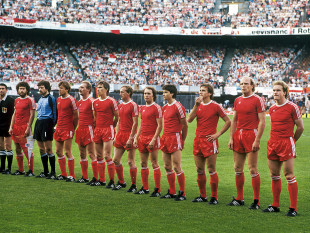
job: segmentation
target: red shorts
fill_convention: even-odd
[[[292,158],[296,158],[296,145],[295,140],[291,137],[287,138],[279,139],[269,139],[268,143],[267,144],[267,157],[269,160],[273,160],[284,161],[288,160]]]
[[[17,126],[14,125],[12,134],[12,138],[14,142],[20,144],[21,146],[27,143],[27,139],[28,138],[24,137],[26,129],[27,129],[27,125]],[[32,130],[30,130],[30,135],[32,135]]]
[[[160,143],[161,144],[160,148],[164,153],[169,154],[170,154],[176,151],[181,150],[183,149],[184,145],[184,143],[182,139],[182,135],[179,133],[175,133],[177,134],[169,135],[162,135]]]
[[[257,133],[257,129],[247,130],[241,129],[237,129],[233,137],[233,149],[235,152],[242,153],[247,153],[252,152],[252,146],[255,140]]]
[[[114,144],[115,149],[116,148],[128,150],[134,149],[133,144],[130,148],[126,147],[126,144],[128,140],[131,133],[132,132],[120,131],[119,131],[116,136]],[[133,139],[132,142],[133,143]]]
[[[94,135],[93,128],[90,124],[90,126],[81,128],[82,127],[78,127],[76,131],[76,135],[75,140],[76,143],[82,146],[85,146],[92,142],[93,142],[93,137]]]
[[[72,139],[74,135],[74,131],[67,130],[61,129],[57,129],[56,127],[56,130],[54,134],[54,136],[53,136],[56,141],[62,141],[60,142],[70,139]]]
[[[93,141],[96,143],[100,143],[107,142],[114,139],[115,134],[115,130],[112,124],[108,127],[99,128],[97,127],[95,128]]]
[[[193,154],[196,156],[206,157],[210,156],[214,154],[218,154],[218,140],[215,140],[211,142],[209,142],[205,136],[203,137],[196,136],[194,140],[193,147]]]
[[[153,149],[149,149],[149,144],[153,138],[154,135],[147,136],[143,136],[141,134],[138,140],[138,148],[141,153],[149,153],[153,151],[158,150],[160,147],[160,137],[157,137],[157,139],[154,145]]]

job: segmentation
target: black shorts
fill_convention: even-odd
[[[0,128],[0,137],[11,137],[11,136],[8,131],[9,131],[9,128]]]
[[[34,137],[37,141],[52,141],[53,139],[54,127],[53,120],[51,119],[44,119],[40,120],[37,120],[35,125],[33,138]]]

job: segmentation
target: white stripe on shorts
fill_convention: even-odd
[[[178,133],[176,133],[177,142],[178,146],[178,149],[182,149],[181,141],[180,134]]]
[[[290,137],[290,139],[292,150],[293,156],[297,156],[296,151],[296,149],[294,141],[292,137]]]

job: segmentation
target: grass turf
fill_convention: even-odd
[[[177,202],[170,200],[162,200],[158,198],[151,198],[147,195],[136,195],[128,193],[123,189],[119,191],[112,191],[102,187],[90,187],[83,184],[67,183],[63,181],[53,181],[49,180],[7,175],[0,175],[0,193],[1,197],[0,212],[0,226],[1,232],[94,232],[98,231],[115,232],[248,232],[310,232],[309,219],[310,215],[309,188],[309,165],[310,119],[304,119],[305,130],[297,145],[298,156],[295,162],[295,173],[299,188],[298,205],[298,216],[294,218],[289,218],[285,216],[289,206],[289,198],[286,181],[282,172],[282,189],[280,207],[281,213],[263,213],[259,210],[249,210],[248,208],[252,201],[253,196],[250,173],[245,165],[245,185],[244,190],[245,206],[239,207],[230,207],[226,205],[236,193],[232,152],[227,148],[229,132],[225,133],[219,140],[220,150],[217,161],[217,170],[219,177],[218,206],[211,206],[206,203],[192,203],[191,200],[200,195],[196,180],[196,174],[192,151],[196,122],[189,124],[189,132],[182,155],[182,167],[185,173],[187,201]],[[270,130],[269,117],[261,143],[261,148],[259,158],[259,170],[261,178],[261,207],[263,208],[272,203],[271,181],[266,156],[266,146]],[[78,147],[74,143],[75,166],[76,178],[81,178]],[[35,164],[34,172],[38,175],[42,168],[38,148],[34,146]],[[161,157],[159,158],[162,175],[162,194],[166,193],[168,186]],[[123,158],[125,180],[130,184],[130,178],[125,154]],[[138,171],[137,183],[139,188],[141,184],[139,158],[137,151],[136,160]],[[150,171],[150,192],[154,188],[153,172],[149,163]],[[210,197],[209,177],[207,174],[207,192]],[[12,171],[18,168],[14,157]],[[60,167],[56,163],[57,175]],[[89,174],[91,178],[91,167],[89,163]],[[220,119],[219,128],[224,123]],[[25,171],[27,166],[25,161]]]

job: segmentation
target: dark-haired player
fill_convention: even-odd
[[[286,83],[282,81],[277,81],[273,83],[273,96],[276,103],[270,108],[271,128],[270,138],[267,144],[267,156],[272,182],[273,204],[262,211],[265,212],[279,212],[281,185],[281,178],[280,176],[282,164],[283,166],[283,171],[287,181],[290,200],[290,207],[287,216],[293,217],[297,216],[297,203],[298,187],[294,172],[294,160],[296,157],[296,142],[303,133],[304,129],[302,117],[298,106],[287,99],[289,95],[289,89]],[[296,124],[296,129],[294,133],[294,127]]]
[[[38,102],[38,109],[37,120],[35,124],[34,133],[34,137],[37,141],[41,157],[41,161],[43,166],[43,171],[36,177],[39,178],[56,179],[55,166],[55,157],[52,146],[54,127],[56,123],[57,119],[57,115],[56,102],[55,98],[50,93],[51,89],[50,82],[43,80],[38,83],[39,94],[40,92],[41,97]],[[49,173],[48,164],[49,159],[51,169],[51,173]]]
[[[0,83],[0,120],[1,118],[0,125],[0,153],[1,163],[0,172],[3,174],[10,174],[11,172],[11,167],[13,158],[12,143],[12,138],[10,134],[9,135],[9,130],[11,121],[14,111],[14,99],[10,97],[7,95],[8,89],[7,85],[3,83]],[[5,165],[6,157],[8,162],[7,169],[5,169]]]
[[[163,134],[161,140],[161,147],[163,159],[169,185],[169,189],[167,194],[161,197],[163,199],[168,199],[173,198],[177,201],[181,201],[186,200],[185,191],[185,176],[183,171],[181,167],[181,152],[184,147],[184,143],[187,136],[188,128],[186,118],[185,109],[180,103],[176,101],[177,89],[174,85],[165,85],[163,88],[163,96],[167,103],[163,108],[164,125],[164,129]],[[175,185],[175,173],[176,173],[179,185],[180,190],[177,196],[176,194]]]
[[[148,175],[149,177],[148,158],[150,157],[152,166],[154,171],[154,175],[155,187],[154,192],[149,196],[156,197],[160,196],[161,189],[160,184],[161,175],[160,168],[158,162],[158,151],[160,147],[160,135],[162,128],[162,110],[160,106],[156,103],[156,90],[152,87],[146,87],[143,92],[146,105],[142,106],[140,110],[141,116],[141,124],[139,128],[138,132],[135,138],[134,145],[138,147],[140,153],[141,165],[141,176],[143,185],[141,189],[135,192],[135,194],[149,194],[149,188]]]
[[[207,168],[210,175],[211,197],[209,204],[218,205],[217,195],[218,183],[218,176],[216,170],[216,164],[217,154],[219,153],[218,146],[218,138],[229,129],[231,122],[224,109],[219,104],[212,100],[214,89],[212,85],[208,84],[202,84],[200,87],[200,96],[196,99],[195,104],[188,117],[188,122],[192,122],[197,117],[197,123],[196,136],[194,140],[193,151],[197,172],[197,181],[200,192],[200,196],[194,199],[193,202],[207,202],[206,183],[205,165],[207,162]],[[222,128],[217,133],[217,125],[220,116],[225,122]]]
[[[11,123],[9,131],[15,144],[16,153],[16,157],[18,165],[18,170],[11,175],[17,175],[34,176],[33,171],[33,160],[34,162],[33,154],[29,155],[27,145],[27,137],[32,135],[32,128],[31,128],[34,118],[36,106],[35,102],[33,98],[29,97],[30,91],[30,85],[26,82],[19,82],[16,87],[17,92],[20,96],[15,100],[14,113],[12,117]],[[26,158],[27,157],[29,170],[25,175],[23,163],[23,157],[22,150]]]
[[[77,102],[69,93],[71,89],[70,85],[67,81],[62,81],[58,84],[59,90],[59,94],[60,96],[57,100],[57,105],[58,115],[56,131],[55,130],[54,136],[56,148],[56,153],[58,157],[59,166],[60,166],[61,173],[58,177],[59,180],[66,180],[67,182],[71,182],[75,181],[74,164],[74,158],[71,151],[72,145],[72,139],[76,128],[78,123],[78,119]],[[64,150],[66,156],[68,159],[69,176],[67,176],[66,165],[66,160],[63,154]]]
[[[122,86],[120,90],[120,96],[123,102],[119,106],[119,118],[117,126],[117,134],[115,139],[114,146],[115,147],[113,160],[115,164],[115,168],[119,181],[112,190],[118,190],[126,187],[123,175],[123,167],[121,161],[122,156],[126,150],[127,153],[128,164],[130,168],[131,183],[131,187],[126,192],[134,192],[137,190],[136,186],[136,182],[137,168],[135,164],[135,153],[136,149],[133,144],[135,135],[137,131],[138,123],[138,118],[139,112],[138,105],[131,99],[133,92],[132,86]]]
[[[258,171],[258,152],[260,148],[260,142],[265,126],[265,106],[263,98],[260,97],[254,93],[255,89],[255,85],[254,80],[248,77],[241,78],[240,84],[242,95],[235,100],[234,105],[234,114],[232,119],[230,140],[228,145],[229,149],[233,150],[235,174],[236,185],[237,189],[237,197],[235,198],[229,203],[226,205],[233,206],[237,206],[244,205],[243,195],[244,179],[244,166],[247,156],[248,158],[248,165],[252,179],[252,185],[254,193],[254,200],[249,209],[259,209],[260,179]]]
[[[96,126],[94,136],[95,147],[98,164],[99,175],[99,180],[96,180],[93,178],[92,186],[105,186],[105,159],[107,163],[108,172],[109,176],[109,182],[106,188],[114,188],[115,186],[114,182],[115,170],[115,166],[111,156],[112,152],[113,145],[113,141],[115,137],[115,127],[118,121],[118,105],[116,100],[108,96],[110,88],[109,84],[104,81],[100,81],[97,85],[97,91],[99,96],[93,103],[93,113],[95,121]]]

